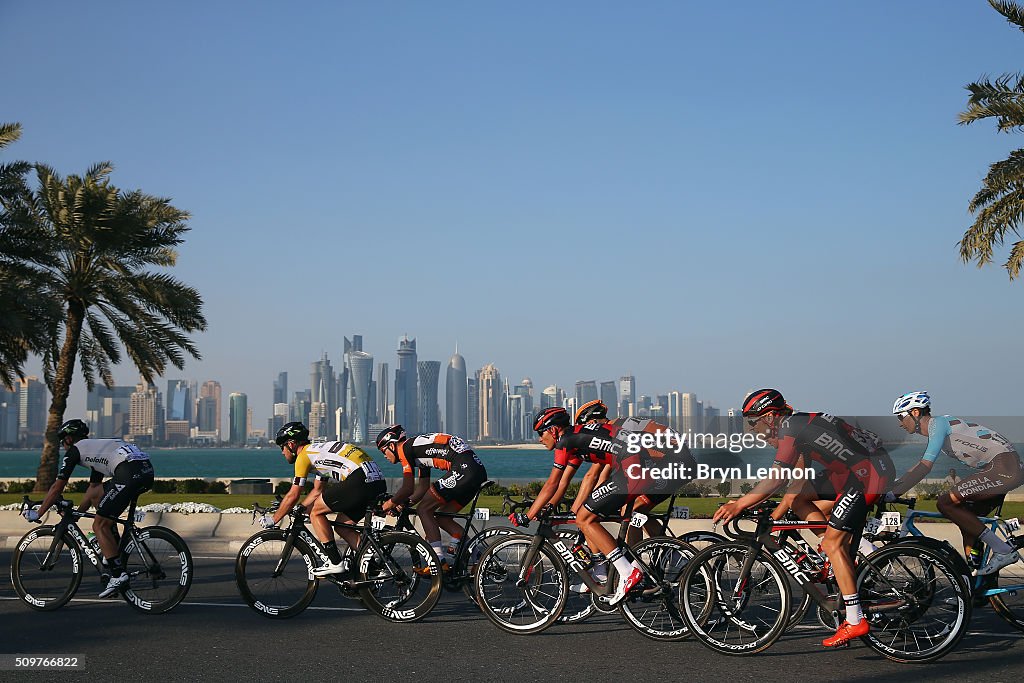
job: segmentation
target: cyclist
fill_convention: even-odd
[[[771,475],[756,485],[754,489],[737,500],[723,505],[714,515],[714,521],[729,521],[744,510],[766,499],[786,482],[788,468],[807,467],[812,459],[825,466],[836,489],[839,493],[828,519],[828,525],[822,545],[830,561],[845,603],[846,619],[833,636],[822,641],[825,647],[841,646],[869,631],[868,621],[863,616],[855,581],[851,549],[852,540],[862,532],[869,506],[885,493],[893,474],[892,462],[877,436],[871,432],[853,427],[837,417],[823,413],[796,413],[776,389],[762,389],[749,394],[744,401],[742,413],[752,431],[764,435],[777,452]],[[808,498],[797,496],[792,500],[794,512],[807,521],[825,521],[823,513]]]
[[[119,543],[115,535],[115,521],[138,496],[151,488],[154,478],[154,471],[148,455],[133,444],[117,439],[89,439],[89,426],[81,419],[72,419],[63,423],[56,434],[65,450],[56,479],[48,491],[38,510],[28,509],[24,514],[28,521],[37,521],[61,496],[75,467],[79,465],[91,468],[89,485],[78,509],[83,512],[95,503],[96,511],[92,527],[98,541],[105,563],[110,567],[110,578],[98,597],[108,597],[126,585],[129,579],[124,569],[119,550]],[[104,476],[111,477],[104,483]]]
[[[570,480],[583,461],[611,466],[613,471],[606,483],[597,487],[585,499],[582,484],[578,499],[587,501],[577,509],[576,522],[592,550],[603,554],[619,573],[619,581],[616,590],[608,601],[609,605],[617,605],[644,576],[638,565],[628,560],[624,550],[601,524],[601,518],[614,515],[639,495],[637,488],[623,473],[623,468],[635,463],[647,466],[650,462],[640,454],[631,454],[626,451],[626,442],[617,438],[620,430],[613,425],[596,423],[572,426],[570,417],[564,408],[550,407],[539,412],[534,419],[534,430],[539,434],[541,443],[555,453],[552,471],[527,513],[513,513],[509,518],[515,526],[521,526],[536,518],[549,503],[557,504],[564,495]]]
[[[309,429],[301,422],[292,421],[285,424],[277,432],[275,440],[287,462],[294,465],[293,483],[274,514],[265,514],[261,521],[263,528],[275,527],[293,509],[304,489],[307,476],[312,472],[315,478],[312,489],[301,504],[309,513],[311,524],[327,555],[328,561],[311,571],[317,577],[343,573],[349,570],[348,556],[343,559],[337,545],[334,532],[339,533],[351,549],[357,548],[360,540],[358,533],[352,529],[332,525],[326,516],[336,512],[336,523],[349,523],[362,518],[368,508],[378,497],[386,492],[386,483],[379,467],[369,455],[354,445],[339,441],[330,441],[312,444],[309,440]]]
[[[648,478],[643,480],[642,488],[643,492],[634,500],[633,511],[649,515],[656,506],[670,499],[675,489],[691,480],[696,471],[697,464],[688,446],[674,430],[649,418],[628,417],[615,419],[610,423],[619,428],[621,433],[648,433],[661,436],[661,442],[666,444],[665,450],[647,449],[647,453],[653,460],[653,466],[662,469],[667,465],[673,465],[680,476],[673,478]],[[601,400],[595,400],[583,404],[576,412],[574,419],[576,426],[591,423],[605,424],[610,422],[607,417],[608,408]],[[631,544],[637,542],[645,530],[650,537],[662,534],[666,531],[655,519],[649,519],[642,530],[631,526],[628,530],[626,540]],[[597,484],[603,483],[610,475],[612,468],[603,465],[598,477]]]
[[[486,469],[475,453],[461,437],[443,433],[430,433],[408,438],[402,426],[396,424],[385,429],[377,436],[376,446],[392,464],[401,464],[403,471],[403,483],[384,505],[385,512],[407,504],[417,504],[417,514],[422,524],[425,537],[437,555],[443,572],[449,568],[448,553],[441,540],[441,527],[450,534],[452,556],[462,540],[462,529],[452,517],[437,516],[437,511],[456,513],[471,502],[487,479]],[[447,474],[430,485],[430,467]],[[414,482],[414,469],[418,470],[419,480]]]
[[[989,545],[993,552],[988,562],[977,571],[979,575],[990,575],[1020,559],[1017,550],[985,527],[978,517],[986,515],[1001,504],[1006,494],[1024,483],[1024,471],[1015,448],[1006,438],[982,425],[947,415],[932,416],[930,396],[923,390],[902,395],[894,403],[893,410],[902,428],[912,434],[921,434],[929,439],[923,458],[894,483],[892,493],[894,497],[903,494],[927,476],[940,452],[944,452],[967,465],[979,470],[976,474],[961,479],[937,500],[938,510],[960,528],[968,556],[981,554],[974,547],[978,541]]]

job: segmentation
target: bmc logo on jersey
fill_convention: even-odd
[[[822,433],[819,437],[814,440],[814,444],[822,447],[827,452],[835,456],[840,459],[847,460],[855,457],[855,453],[846,447],[837,439],[826,433]]]
[[[613,454],[618,454],[620,451],[622,446],[622,442],[614,441],[596,436],[591,439],[588,445],[589,449],[604,451]]]

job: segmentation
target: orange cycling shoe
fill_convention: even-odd
[[[866,635],[869,630],[869,625],[866,619],[862,619],[861,622],[855,625],[850,625],[848,622],[844,621],[837,631],[835,635],[822,641],[823,647],[843,647],[848,645],[850,640]]]
[[[414,567],[413,572],[420,576],[432,576],[431,566],[426,565],[421,567]],[[450,564],[445,560],[438,565],[441,573],[447,573],[450,569]]]

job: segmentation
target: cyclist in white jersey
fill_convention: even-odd
[[[111,577],[99,597],[111,595],[126,584],[129,577],[124,572],[114,531],[114,522],[135,498],[152,487],[154,471],[147,454],[136,446],[118,439],[88,439],[89,428],[83,420],[73,419],[64,423],[58,430],[58,437],[65,450],[56,479],[48,491],[38,510],[28,509],[24,514],[29,521],[37,521],[61,496],[75,467],[80,465],[91,468],[89,486],[78,510],[84,511],[95,503],[97,510],[92,527],[100,546],[102,554],[111,570]],[[110,478],[103,483],[104,476]]]
[[[264,529],[276,526],[294,507],[304,489],[307,477],[311,474],[316,477],[313,487],[302,503],[309,513],[314,532],[323,545],[329,561],[311,571],[316,576],[343,573],[350,567],[342,557],[335,540],[334,531],[341,535],[352,549],[358,547],[359,535],[354,530],[339,526],[333,528],[326,516],[337,512],[336,522],[348,523],[360,520],[370,504],[386,491],[386,483],[380,469],[370,456],[354,445],[338,441],[310,444],[308,428],[301,422],[290,422],[279,428],[275,440],[288,463],[294,465],[293,485],[283,499],[276,513],[266,515],[260,520]]]
[[[950,491],[941,495],[937,501],[938,510],[960,528],[968,555],[979,540],[994,550],[989,562],[977,571],[979,575],[992,574],[1020,559],[1016,549],[998,537],[979,520],[978,515],[985,516],[1001,503],[1006,494],[1024,483],[1024,474],[1018,454],[1012,444],[1000,434],[982,425],[951,416],[931,416],[930,397],[925,391],[906,393],[895,401],[893,413],[907,432],[928,436],[928,444],[921,461],[894,483],[891,497],[902,495],[927,476],[941,451],[980,471],[957,482]]]

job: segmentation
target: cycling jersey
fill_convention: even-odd
[[[651,466],[656,468],[671,464],[681,466],[675,478],[645,478],[641,490],[649,505],[656,505],[670,498],[675,490],[684,483],[690,480],[696,473],[697,464],[688,446],[682,436],[667,426],[648,418],[636,417],[614,419],[613,424],[620,428],[619,438],[626,441],[628,433],[641,433],[660,434],[662,443],[666,444],[665,450],[647,449],[647,455],[651,460]]]
[[[366,481],[383,480],[383,473],[369,455],[354,445],[338,441],[306,444],[300,448],[295,463],[295,472],[293,484],[302,486],[305,482],[307,476],[312,469],[318,478],[342,481],[357,471],[364,471]]]
[[[928,425],[928,444],[922,460],[934,463],[940,452],[944,452],[965,464],[979,469],[987,465],[997,456],[1003,453],[1016,453],[1013,445],[1003,436],[979,424],[966,421],[952,416],[944,415],[932,417]]]
[[[128,462],[149,460],[149,456],[135,445],[119,439],[82,439],[66,449],[57,475],[57,479],[69,479],[75,467],[79,465],[91,468],[90,483],[101,483],[103,478],[113,476],[119,464]]]
[[[627,451],[627,443],[619,437],[621,429],[612,423],[595,423],[568,427],[554,445],[554,468],[564,470],[567,466],[577,469],[584,461],[594,463],[611,465],[617,469],[622,465],[622,459],[631,456]]]
[[[425,477],[430,467],[442,470],[452,470],[454,464],[482,465],[475,453],[464,440],[457,436],[441,433],[430,433],[413,437],[401,442],[397,448],[398,457],[405,476],[413,474],[413,468],[419,469],[420,475]]]

